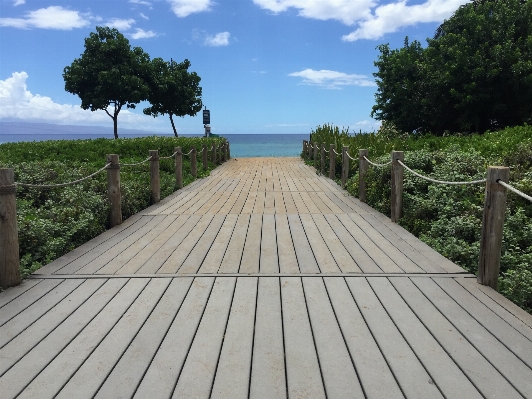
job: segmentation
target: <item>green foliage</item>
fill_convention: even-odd
[[[175,137],[178,137],[173,118],[174,115],[182,117],[186,115],[194,116],[201,110],[202,104],[201,99],[202,89],[199,85],[200,77],[194,72],[189,73],[190,62],[186,59],[179,64],[172,60],[167,62],[160,58],[156,58],[151,61],[148,83],[149,82],[150,90],[148,98],[151,106],[143,110],[144,114],[156,117],[160,115],[168,114],[173,128]]]
[[[110,209],[107,197],[107,174],[103,172],[94,177],[72,186],[51,189],[17,187],[17,212],[22,276],[27,275],[103,232],[106,228]],[[220,144],[225,139],[205,138],[175,138],[154,136],[143,138],[110,140],[106,139],[7,143],[0,145],[0,168],[14,168],[16,182],[36,184],[59,184],[79,179],[93,173],[105,165],[105,154],[119,154],[121,163],[136,163],[146,159],[150,150],[158,149],[161,157],[172,155],[175,147],[181,147],[184,153],[188,153],[193,145],[199,150],[205,143],[209,148],[215,143]],[[149,162],[133,167],[122,166],[121,171],[122,214],[124,219],[148,207],[150,203]],[[160,159],[160,172],[161,199],[175,191],[175,168],[173,159]],[[185,186],[193,181],[188,157],[183,157],[183,181]],[[202,167],[198,167],[198,177],[206,177],[216,165],[209,163],[209,168],[205,173]]]
[[[405,151],[405,163],[417,172],[438,180],[459,181],[479,180],[485,178],[487,165],[504,165],[510,167],[510,182],[514,187],[532,196],[532,127],[526,125],[480,135],[453,136],[441,137],[413,135],[406,137],[389,125],[384,127],[389,132],[373,134],[343,135],[330,124],[325,129],[319,126],[310,136],[322,142],[337,141],[339,147],[349,144],[352,157],[362,148],[369,150],[369,159],[376,163],[383,164],[389,161],[391,149]],[[484,203],[484,185],[445,185],[432,183],[404,171],[403,214],[400,224],[440,253],[472,273],[477,273],[480,245],[481,222]],[[499,281],[500,292],[527,311],[532,311],[532,203],[510,192],[508,192]],[[390,215],[391,174],[390,167],[370,167],[366,176],[368,204],[385,215]],[[349,176],[346,188],[352,195],[358,196],[359,183],[358,162],[351,161]]]
[[[118,138],[117,127],[117,118],[122,107],[135,108],[135,104],[147,99],[148,95],[148,86],[146,82],[146,78],[149,71],[149,56],[139,47],[131,48],[129,42],[118,30],[107,27],[98,26],[95,33],[91,33],[89,37],[85,39],[85,50],[81,57],[74,60],[70,66],[65,67],[63,75],[66,91],[79,96],[81,100],[81,108],[93,111],[104,110],[113,120],[115,138]],[[111,105],[113,109],[111,114],[108,109]]]
[[[408,44],[408,37],[403,48],[391,51],[387,44],[379,46],[380,54],[375,64],[379,70],[374,75],[377,79],[376,103],[371,114],[377,119],[391,121],[401,130],[409,132],[431,132],[441,136],[445,131],[460,132],[483,132],[487,130],[519,125],[532,122],[532,2],[517,0],[495,1],[495,0],[469,3],[459,8],[452,17],[440,26],[434,39],[428,39],[428,45],[424,50],[418,41]]]

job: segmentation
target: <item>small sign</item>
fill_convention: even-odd
[[[210,111],[205,109],[204,111],[203,109],[203,125],[210,124]]]

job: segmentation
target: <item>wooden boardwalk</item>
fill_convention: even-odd
[[[215,170],[210,177],[196,182],[39,270],[21,285],[0,293],[0,398],[250,398],[532,398],[532,317],[492,290],[476,283],[476,279],[368,206],[349,196],[329,179],[320,176],[296,158],[265,158],[257,159],[233,159]]]

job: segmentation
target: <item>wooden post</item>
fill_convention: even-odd
[[[311,158],[312,142],[309,142],[307,146],[307,158],[310,162]]]
[[[369,165],[367,161],[364,157],[368,158],[369,152],[367,149],[359,149],[359,201],[366,203],[366,176],[368,169],[368,165]]]
[[[193,146],[191,148],[192,151],[190,155],[191,169],[191,173],[194,178],[198,177],[197,176],[197,171],[196,152],[196,148],[197,147]]]
[[[217,148],[217,158],[216,162],[219,166],[222,162],[222,159],[223,143],[220,143]]]
[[[19,247],[16,212],[16,187],[14,184],[14,169],[0,169],[0,287],[4,289],[21,284],[20,270]]]
[[[228,160],[231,159],[230,148],[230,142],[227,142],[227,158]]]
[[[349,159],[347,155],[347,152],[349,148],[348,146],[343,146],[342,153],[342,172],[341,177],[342,187],[345,188],[347,182],[349,169]]]
[[[402,205],[403,183],[404,168],[397,162],[399,161],[404,162],[404,153],[401,151],[392,151],[391,160],[392,160],[391,181],[391,221],[397,223],[402,216]]]
[[[183,186],[182,165],[182,156],[183,158],[181,147],[176,147],[174,150],[175,154],[176,152],[175,159],[175,177],[176,185],[180,190]]]
[[[318,143],[315,142],[313,148],[313,156],[314,168],[317,168],[318,150]]]
[[[321,174],[324,175],[325,169],[325,149],[326,143],[322,143],[321,148],[321,165],[320,163]]]
[[[158,150],[149,150],[149,156],[151,157],[150,164],[150,177],[151,199],[151,204],[154,204],[160,202],[160,186],[159,163],[159,155]]]
[[[106,158],[106,162],[111,163],[107,168],[108,196],[111,206],[111,210],[109,220],[109,224],[111,228],[122,223],[121,201],[120,180],[120,173],[119,156],[115,154],[108,154]]]
[[[202,159],[203,169],[205,172],[208,168],[208,162],[207,145],[204,144],[202,147]]]
[[[303,140],[303,149],[302,151],[304,158],[306,154],[306,140]]]
[[[487,172],[487,176],[480,246],[480,253],[477,282],[481,284],[487,285],[496,290],[497,289],[501,252],[504,220],[506,204],[507,191],[505,187],[497,183],[498,179],[508,184],[509,178],[509,167],[497,167],[489,166]]]
[[[224,151],[224,162],[226,162],[229,158],[229,153],[228,155],[229,149],[229,142],[225,142]]]
[[[335,146],[334,144],[330,144],[329,151],[329,178],[334,180],[335,176],[336,155],[334,152]]]
[[[216,163],[216,145],[214,142],[212,146],[211,158],[211,162],[215,165]]]

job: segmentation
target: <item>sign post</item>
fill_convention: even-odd
[[[205,130],[205,137],[209,137],[210,133],[211,133],[210,120],[210,111],[206,109],[206,106],[205,109],[203,111],[203,122]]]

